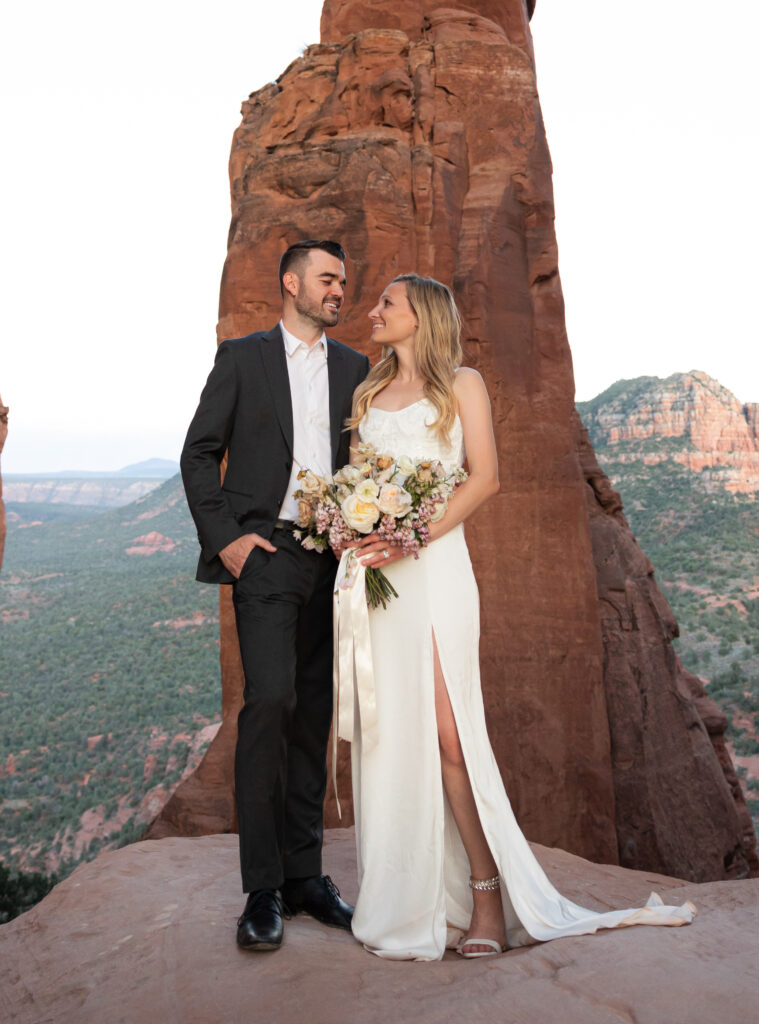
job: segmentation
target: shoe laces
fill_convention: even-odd
[[[340,897],[340,891],[329,875],[323,875],[324,882],[331,899],[336,903]]]
[[[247,913],[253,910],[256,905],[263,896],[273,896],[276,904],[282,916],[289,917],[284,911],[282,898],[278,890],[259,890],[248,894],[249,897],[242,915],[238,918],[237,925],[241,925]]]

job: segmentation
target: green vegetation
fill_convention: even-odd
[[[619,399],[623,400],[626,405],[632,404],[638,396],[662,383],[662,379],[654,376],[643,376],[638,378],[618,380],[603,392],[586,402],[577,404],[577,409],[586,427],[590,427],[593,417],[598,410],[610,405]]]
[[[46,875],[39,873],[24,873],[12,872],[0,862],[0,924],[6,923],[25,911],[30,909],[48,893],[58,881],[57,875]]]
[[[8,520],[11,524],[18,523],[28,524],[34,522],[60,522],[86,518],[103,513],[103,509],[96,506],[70,504],[66,503],[36,502],[6,502],[6,511]]]
[[[0,859],[10,870],[69,872],[80,859],[94,856],[100,849],[135,839],[140,834],[140,800],[157,784],[169,789],[182,776],[198,730],[220,718],[217,589],[194,582],[198,543],[177,476],[133,504],[90,517],[31,526],[10,523],[0,586],[0,618],[3,635],[0,677],[0,808],[1,812]],[[137,539],[154,531],[173,542],[172,550],[127,554]]]

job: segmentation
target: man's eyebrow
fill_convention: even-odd
[[[347,279],[345,276],[341,276],[335,273],[325,271],[318,275],[321,278],[325,278],[331,281],[336,279],[340,281],[341,284],[345,284]]]

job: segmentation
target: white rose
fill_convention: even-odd
[[[397,518],[404,516],[410,510],[412,503],[412,497],[401,485],[390,483],[384,483],[381,488],[377,502],[379,509],[383,514],[387,514]]]
[[[399,472],[405,476],[413,475],[416,469],[416,464],[409,456],[402,456],[396,460],[396,465]]]
[[[325,488],[323,481],[314,473],[309,470],[302,470],[298,475],[300,486],[305,496],[313,497],[322,493]]]
[[[371,502],[377,498],[379,492],[379,488],[373,479],[365,479],[356,486],[354,492],[362,501]]]
[[[350,484],[361,478],[363,474],[361,472],[355,465],[346,465],[336,472],[333,479],[336,484]]]
[[[360,533],[369,534],[380,516],[380,510],[375,502],[362,501],[358,494],[352,493],[341,505],[342,514],[348,526]]]

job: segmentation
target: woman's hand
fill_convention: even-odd
[[[381,569],[408,556],[404,554],[401,546],[383,539],[373,532],[365,537],[355,545],[357,556],[363,565],[367,568]]]

